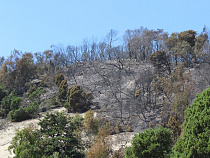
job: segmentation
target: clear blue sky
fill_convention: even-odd
[[[179,32],[192,29],[198,32],[201,32],[204,25],[210,28],[210,0],[0,0],[0,56],[8,56],[12,50],[16,49],[25,52],[42,52],[45,50],[49,49],[52,44],[57,45],[61,44],[65,46],[70,45],[81,45],[84,39],[92,40],[93,38],[99,41],[102,40],[111,29],[118,30],[119,34],[118,34],[120,38],[127,29],[136,29],[141,26],[146,27],[149,29],[165,29],[163,30],[170,33],[175,32]]]

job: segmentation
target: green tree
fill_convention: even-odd
[[[208,158],[210,154],[210,102],[210,87],[204,91],[200,94],[198,94],[191,105],[189,105],[185,112],[185,120],[183,124],[183,133],[182,133],[174,147],[174,157],[183,157],[187,158],[194,157],[204,158]]]
[[[30,102],[26,107],[22,107],[20,106],[23,99],[19,97],[16,97],[8,98],[4,104],[2,105],[10,105],[10,108],[6,111],[9,113],[8,116],[10,120],[14,122],[19,122],[28,119],[30,119],[37,116],[39,111],[40,97],[40,96],[44,91],[45,90],[41,87],[39,87],[29,95],[29,98]],[[11,102],[10,104],[9,100],[10,98]]]
[[[75,158],[83,156],[80,152],[81,146],[80,148],[79,142],[73,132],[75,129],[70,126],[71,120],[71,119],[67,117],[64,113],[50,113],[52,114],[47,113],[44,119],[39,122],[40,127],[42,128],[40,130],[43,136],[42,142],[40,143],[45,145],[44,152],[46,157],[47,156],[51,156],[54,152],[58,152],[59,153],[59,157],[70,157]]]
[[[47,158],[45,157],[53,158],[55,155],[59,158],[69,157],[74,158],[80,158],[84,157],[80,143],[76,136],[74,132],[80,124],[80,119],[74,119],[67,117],[64,113],[60,113],[52,113],[51,114],[47,113],[45,117],[38,124],[40,125],[40,129],[36,129],[31,126],[20,131],[18,131],[12,141],[12,145],[8,149],[13,151],[15,155],[15,158],[29,157],[40,158]]]
[[[36,101],[40,103],[40,98],[41,94],[43,94],[45,90],[43,87],[40,87],[38,88],[29,95],[29,97],[28,97],[31,102]]]
[[[12,142],[8,149],[8,150],[13,151],[14,155],[15,154],[14,158],[27,158],[31,157],[36,158],[41,158],[44,153],[42,149],[43,147],[44,146],[40,145],[41,134],[40,131],[35,128],[35,126],[31,125],[21,130],[17,130],[16,133],[17,134],[13,137]]]
[[[19,108],[21,104],[23,99],[19,97],[16,96],[16,92],[15,90],[13,91],[8,95],[2,99],[1,103],[0,116],[4,118],[6,118],[8,113],[12,110],[15,110]]]
[[[168,156],[170,154],[172,142],[172,132],[168,129],[161,127],[159,127],[155,129],[149,128],[151,129],[147,129],[140,133],[135,135],[132,141],[132,146],[126,148],[125,157],[126,158],[164,158]]]
[[[1,103],[2,99],[8,95],[8,91],[2,86],[0,86],[0,101]]]

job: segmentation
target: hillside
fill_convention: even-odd
[[[111,61],[96,63],[83,63],[72,65],[68,68],[63,68],[59,70],[59,73],[63,73],[68,83],[68,87],[80,84],[84,89],[93,93],[94,98],[92,102],[91,109],[97,113],[97,117],[112,122],[113,125],[118,122],[122,128],[122,132],[126,132],[128,127],[136,133],[151,126],[155,127],[156,125],[164,123],[170,114],[171,104],[166,98],[166,97],[163,93],[158,96],[155,103],[148,101],[146,96],[149,91],[146,91],[143,97],[140,102],[135,96],[136,91],[142,86],[152,83],[152,79],[155,69],[151,64],[132,61],[124,61],[122,70],[119,68],[116,61]],[[191,103],[197,93],[201,92],[209,86],[210,78],[208,74],[210,74],[209,64],[202,64],[197,66],[194,68],[184,68],[182,71],[183,76],[189,75],[187,79],[184,83],[184,87],[190,85],[189,103]],[[8,155],[7,148],[15,133],[15,129],[17,128],[21,129],[27,126],[31,123],[37,123],[38,119],[33,119],[28,121],[24,121],[19,123],[6,123],[1,130],[2,134],[1,139],[1,151],[5,153],[6,158]],[[52,81],[48,80],[50,86],[45,87],[45,92],[41,96],[42,103],[50,98],[57,96],[58,89],[53,80]],[[116,136],[118,141],[113,141],[115,144],[112,148],[117,151],[120,146],[128,145],[130,143],[132,136],[128,140],[126,135]],[[41,82],[41,77],[40,79],[32,80],[31,83],[36,83],[37,84]],[[52,105],[47,107],[49,110],[56,107]],[[141,101],[146,101],[147,108]],[[164,109],[166,105],[170,106]],[[112,138],[116,140],[115,135]],[[55,78],[52,74],[51,78]],[[165,114],[163,116],[163,110]]]
[[[5,150],[15,135],[14,130],[18,127],[22,129],[30,123],[37,123],[39,118],[46,118],[47,112],[54,111],[65,111],[65,116],[60,117],[72,116],[78,113],[83,118],[76,118],[78,122],[74,125],[75,131],[69,134],[79,140],[83,149],[75,149],[76,153],[84,151],[90,154],[88,158],[95,157],[95,154],[100,154],[101,149],[98,147],[103,147],[105,155],[114,156],[114,151],[122,147],[123,149],[119,151],[123,156],[126,145],[131,145],[131,139],[134,133],[139,133],[146,129],[155,129],[159,126],[167,128],[166,132],[171,131],[173,139],[171,146],[175,144],[182,131],[181,126],[185,120],[185,111],[193,101],[198,93],[202,92],[210,86],[210,45],[208,37],[208,33],[205,29],[199,34],[192,30],[184,31],[180,33],[174,33],[170,35],[162,30],[149,30],[145,28],[135,30],[128,30],[123,39],[126,45],[120,45],[116,47],[112,47],[112,36],[108,42],[85,44],[80,47],[69,46],[65,49],[60,47],[53,46],[51,50],[47,50],[42,53],[25,53],[15,50],[5,60],[4,56],[0,58],[0,114],[1,120],[0,129],[3,134],[0,140],[0,150]],[[46,153],[51,156],[55,154],[63,154],[64,150],[57,146],[58,153]],[[41,130],[40,139],[40,143],[43,136]],[[54,114],[58,116],[62,114]]]

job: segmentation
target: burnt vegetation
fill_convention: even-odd
[[[189,30],[178,33],[169,34],[161,29],[151,30],[142,27],[135,30],[127,30],[124,35],[122,45],[117,45],[118,36],[116,30],[111,30],[103,41],[98,42],[94,41],[84,41],[81,46],[74,46],[70,45],[66,47],[52,45],[50,49],[43,52],[32,53],[28,52],[24,53],[17,50],[12,51],[10,56],[6,58],[0,56],[0,118],[8,118],[12,121],[20,121],[38,117],[40,111],[46,111],[52,108],[59,107],[65,107],[68,112],[81,113],[85,112],[91,109],[97,113],[97,120],[91,118],[94,123],[94,127],[95,141],[91,142],[90,150],[86,154],[87,157],[106,157],[112,155],[116,157],[143,155],[147,157],[149,152],[145,154],[136,150],[133,153],[134,146],[127,149],[125,155],[122,149],[114,153],[110,150],[108,145],[104,139],[107,135],[130,131],[139,132],[150,127],[150,129],[146,131],[145,135],[159,134],[161,130],[171,136],[166,147],[173,146],[177,141],[182,131],[181,124],[187,125],[184,112],[192,102],[196,95],[209,87],[210,83],[210,46],[208,29],[204,27],[202,32],[198,33],[193,30]],[[55,151],[49,151],[47,155],[66,155],[63,148]],[[168,148],[164,151],[161,151],[158,156],[169,157],[172,150]],[[144,134],[139,134],[139,138],[135,136],[133,143],[139,142],[144,136]],[[180,155],[181,149],[176,145],[174,156]],[[77,154],[83,149],[76,144],[74,152]],[[152,129],[160,125],[169,129],[158,128],[156,132]],[[84,127],[90,130],[87,121]],[[79,140],[74,132],[73,134],[75,139]],[[40,131],[36,131],[39,136],[41,141]],[[185,131],[184,138],[178,140],[181,142],[186,136]],[[156,150],[152,151],[154,157]],[[26,134],[30,129],[25,129]],[[202,157],[202,153],[197,154]],[[40,151],[39,156],[43,154]],[[21,139],[21,135],[17,138]],[[11,148],[15,148],[14,144]],[[72,154],[68,152],[68,156]],[[86,155],[82,152],[82,156]]]

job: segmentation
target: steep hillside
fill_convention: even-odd
[[[90,108],[96,112],[96,117],[110,122],[114,125],[117,125],[120,130],[119,132],[131,132],[129,131],[139,132],[149,127],[154,127],[160,124],[167,124],[169,118],[172,113],[182,110],[194,99],[196,94],[201,92],[210,85],[210,70],[208,64],[197,65],[193,68],[188,68],[173,66],[171,75],[159,76],[158,81],[164,80],[164,82],[160,84],[159,82],[155,82],[157,71],[155,67],[148,63],[138,62],[134,60],[125,60],[120,62],[116,60],[117,61],[95,62],[86,62],[73,64],[66,68],[66,67],[61,68],[56,72],[47,75],[48,80],[45,80],[46,76],[45,75],[31,81],[31,84],[39,84],[44,81],[46,82],[45,91],[41,96],[41,108],[46,110],[60,106],[63,106],[64,103],[57,104],[55,105],[47,103],[52,97],[57,98],[58,88],[54,82],[56,74],[63,73],[69,87],[76,85],[80,85],[87,91],[92,92],[94,98]],[[14,135],[15,128],[21,128],[25,127],[30,123],[36,123],[37,119],[33,120],[17,123],[7,123],[1,130],[3,134],[1,138],[1,151],[5,151]],[[117,150],[122,146],[129,145],[132,137],[133,133],[125,134],[127,133],[113,136],[113,141],[117,139],[119,140],[118,145],[112,146],[113,150]],[[185,100],[177,101],[176,97],[185,93],[187,91],[187,105],[181,105],[175,108],[182,108],[174,110],[175,103],[185,104]],[[157,83],[158,83],[159,89],[168,87],[168,91],[164,90],[161,91],[154,88]],[[169,88],[174,88],[172,85],[180,88],[178,92]],[[171,85],[169,86],[168,79],[171,79]],[[27,103],[28,99],[26,97],[23,102]],[[128,140],[125,135],[130,135]],[[179,77],[183,78],[178,80]]]

